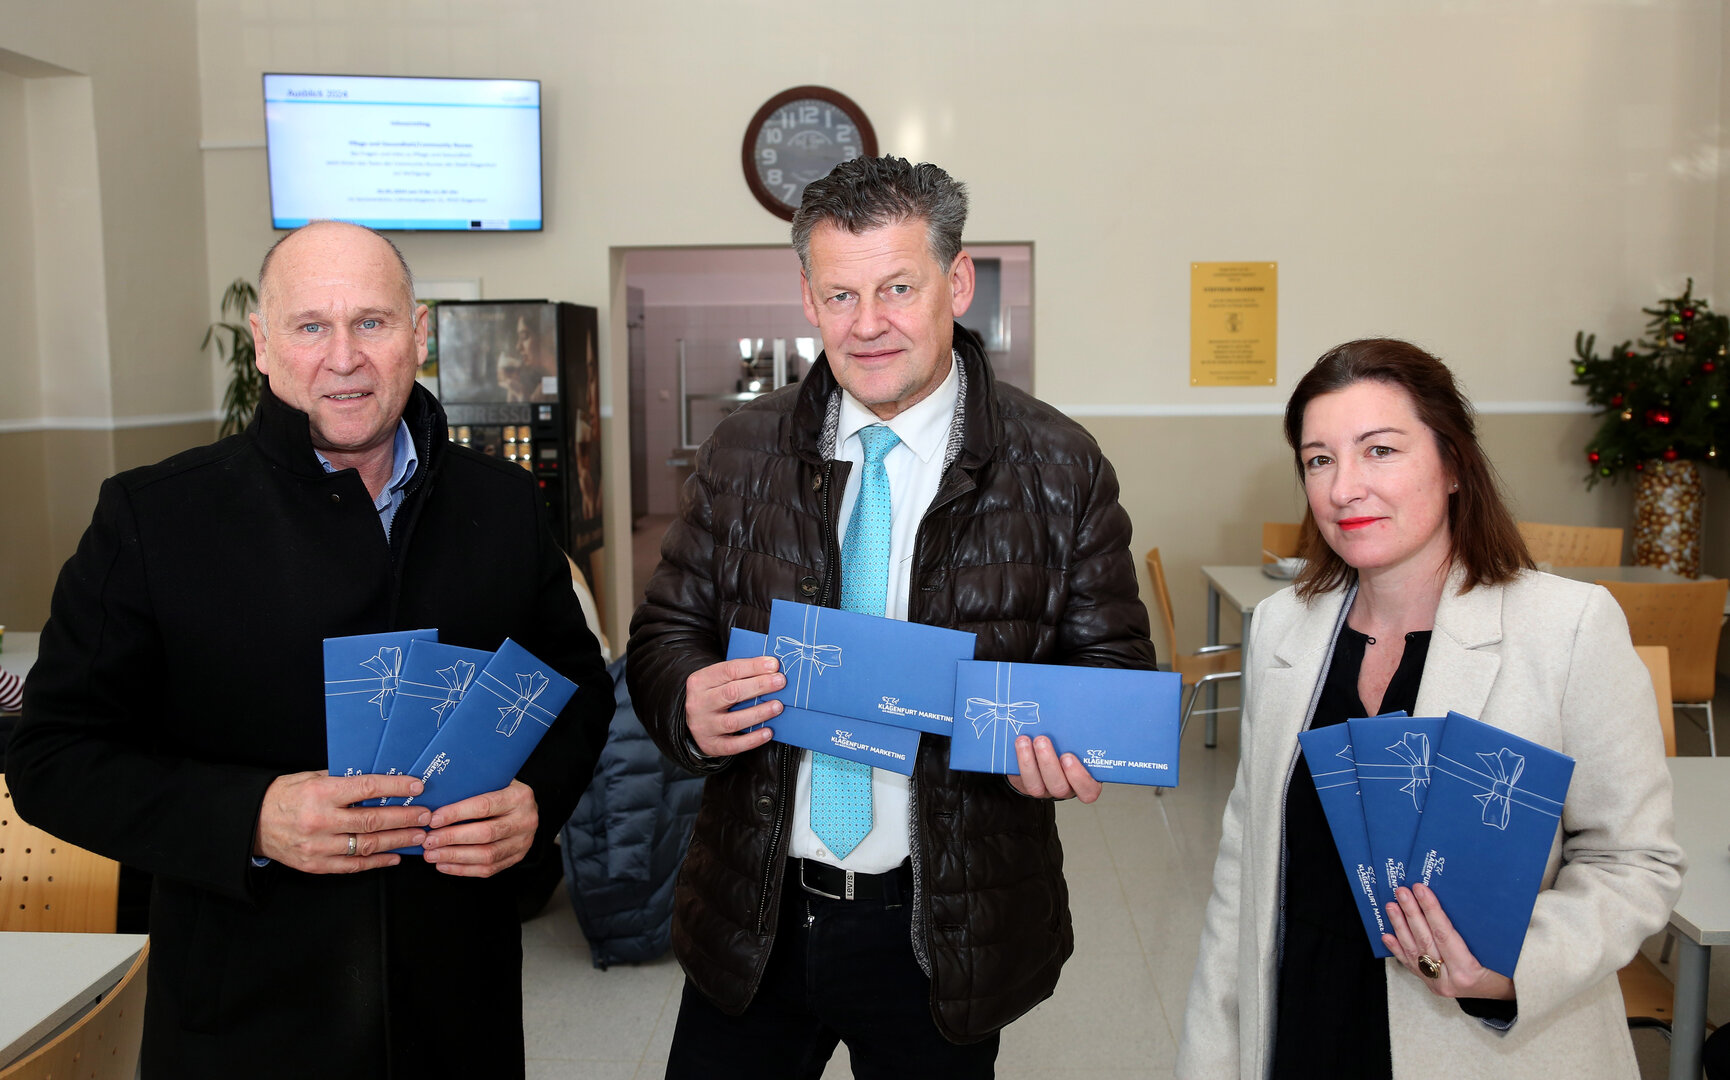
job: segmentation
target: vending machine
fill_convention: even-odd
[[[600,418],[596,309],[567,302],[529,301],[446,301],[435,306],[436,390],[449,420],[450,440],[521,465],[536,476],[544,496],[555,538],[583,572],[591,589],[599,594],[603,560]]]

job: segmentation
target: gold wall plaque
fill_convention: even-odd
[[[1277,262],[1194,262],[1192,268],[1190,381],[1192,386],[1269,386],[1277,384]]]

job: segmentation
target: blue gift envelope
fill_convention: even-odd
[[[1393,932],[1386,923],[1386,906],[1392,899],[1372,859],[1348,724],[1335,724],[1299,733],[1298,739],[1353,894],[1374,957],[1391,956],[1380,935]]]
[[[436,628],[323,639],[323,648],[328,770],[332,776],[350,776],[370,771],[398,689],[405,654],[414,640],[437,641]]]
[[[1575,763],[1571,757],[1457,713],[1449,713],[1433,763],[1429,796],[1410,856],[1411,879],[1433,888],[1446,914],[1478,961],[1493,971],[1513,977],[1552,845],[1556,835]]]
[[[779,659],[788,685],[767,696],[795,708],[948,736],[954,724],[956,662],[974,657],[975,634],[940,627],[774,600],[767,638],[767,650]]]
[[[761,657],[766,655],[765,649],[766,635],[740,627],[736,626],[730,628],[725,659],[730,660]],[[742,702],[735,706],[734,710],[744,708],[756,703],[761,698],[754,698],[747,702]]]
[[[1371,855],[1387,897],[1405,881],[1407,861],[1429,791],[1432,755],[1445,719],[1386,714],[1376,717],[1347,719]]]
[[[394,700],[371,771],[380,774],[392,775],[408,772],[477,677],[494,656],[492,652],[427,641],[415,641],[408,650]]]
[[[917,730],[844,717],[784,705],[782,712],[767,723],[773,734],[773,740],[844,758],[905,775],[911,775],[917,755],[921,732]],[[763,656],[766,635],[735,627],[730,632],[727,660]],[[757,703],[761,698],[737,704],[734,709],[746,708]]]
[[[449,714],[408,771],[421,779],[426,787],[421,795],[400,800],[400,805],[419,804],[435,808],[507,786],[576,690],[576,685],[507,637]]]
[[[1059,754],[1074,753],[1098,781],[1172,787],[1178,784],[1181,676],[1171,672],[999,662],[961,661],[957,665],[951,769],[1006,774],[1019,773],[1014,744],[1017,735],[1048,736]]]

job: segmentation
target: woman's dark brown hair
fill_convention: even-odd
[[[1339,345],[1322,356],[1299,382],[1286,406],[1284,425],[1286,439],[1294,451],[1300,484],[1303,480],[1302,430],[1305,409],[1316,397],[1344,390],[1360,381],[1377,381],[1405,390],[1419,419],[1431,430],[1445,464],[1459,487],[1447,500],[1452,563],[1464,571],[1463,591],[1479,585],[1500,585],[1512,580],[1520,569],[1535,567],[1516,524],[1502,499],[1496,474],[1476,439],[1474,411],[1459,390],[1452,372],[1437,358],[1410,343],[1392,339],[1364,339]],[[1311,515],[1305,515],[1301,553],[1308,563],[1295,582],[1299,598],[1306,600],[1353,582],[1357,573],[1324,542]]]

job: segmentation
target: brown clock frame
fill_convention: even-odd
[[[875,157],[879,153],[873,126],[861,107],[846,95],[827,87],[806,84],[786,90],[772,97],[759,108],[747,126],[741,149],[741,163],[747,185],[752,194],[763,207],[776,216],[790,222],[795,211],[773,196],[763,185],[757,174],[754,152],[757,135],[763,124],[780,108],[793,101],[803,99],[818,99],[844,111],[857,126],[864,156]]]

